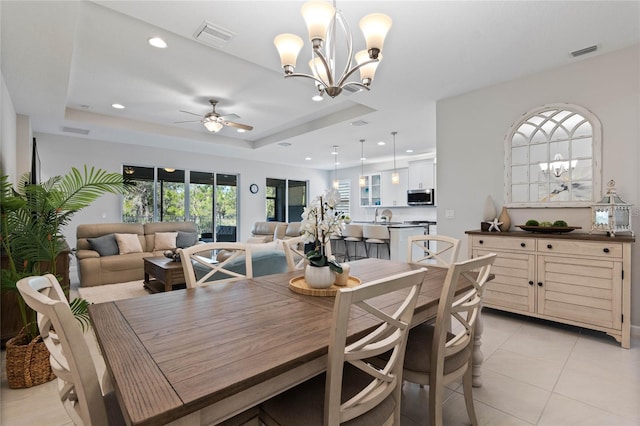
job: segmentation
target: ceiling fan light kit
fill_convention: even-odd
[[[212,111],[204,115],[201,120],[177,122],[179,123],[202,122],[204,126],[209,132],[216,133],[221,130],[224,126],[235,127],[239,132],[250,131],[254,128],[248,125],[234,122],[227,120],[226,117],[232,117],[230,116],[222,116],[215,111],[215,107],[219,101],[212,99],[208,101],[211,105]],[[200,115],[187,111],[180,111],[193,115]]]
[[[361,89],[370,90],[370,86],[375,74],[378,64],[382,58],[381,52],[383,47],[384,40],[392,24],[391,18],[384,14],[378,13],[369,14],[360,20],[360,26],[366,41],[366,49],[355,54],[356,65],[352,66],[354,59],[352,37],[348,23],[339,10],[328,2],[322,1],[311,1],[303,5],[301,12],[307,25],[309,38],[312,48],[312,58],[308,63],[313,74],[295,73],[297,57],[304,44],[302,38],[293,34],[281,34],[275,37],[274,43],[280,55],[281,63],[285,73],[285,77],[302,77],[314,80],[319,93],[315,98],[320,100],[324,92],[333,98],[339,95],[346,86],[354,86]],[[338,26],[345,35],[347,54],[345,67],[341,75],[336,75],[336,42]],[[360,82],[347,80],[355,71],[360,71]]]

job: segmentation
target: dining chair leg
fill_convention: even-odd
[[[429,415],[430,419],[429,424],[431,426],[443,426],[443,407],[444,398],[443,396],[444,390],[442,385],[438,386],[435,380],[430,380],[429,391]]]
[[[468,368],[463,377],[463,387],[465,403],[468,415],[472,425],[474,426],[478,425],[478,423],[475,411],[472,392],[472,382],[473,384],[472,368]]]

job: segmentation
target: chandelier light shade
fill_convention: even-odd
[[[387,15],[380,13],[369,14],[360,20],[360,27],[365,37],[366,43],[366,50],[359,51],[354,58],[352,37],[348,23],[340,11],[336,9],[335,5],[325,1],[311,1],[303,5],[301,12],[308,29],[308,36],[312,50],[312,58],[308,63],[312,74],[296,73],[295,69],[298,55],[304,44],[302,38],[293,34],[281,34],[275,37],[274,43],[279,53],[285,77],[304,77],[314,80],[318,93],[313,100],[319,100],[325,92],[333,98],[339,95],[346,86],[355,86],[361,89],[369,90],[374,77],[377,66],[382,57],[381,53],[386,36],[392,24],[392,20]],[[344,69],[341,74],[336,74],[336,44],[338,40],[337,30],[343,31],[345,40],[347,56],[344,62]],[[360,81],[347,81],[356,71],[360,71]]]
[[[391,133],[393,137],[393,172],[391,176],[391,180],[392,184],[396,185],[400,183],[400,178],[396,168],[396,137],[397,131],[395,131]]]

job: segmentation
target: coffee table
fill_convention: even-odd
[[[144,287],[153,293],[173,290],[173,286],[181,284],[181,288],[185,288],[185,280],[181,261],[175,261],[163,256],[161,257],[144,257]]]

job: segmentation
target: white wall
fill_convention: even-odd
[[[438,200],[438,233],[463,239],[464,243],[460,253],[467,254],[465,230],[479,229],[485,197],[490,194],[495,201],[498,213],[504,203],[504,138],[511,125],[524,113],[535,107],[552,103],[572,103],[588,108],[601,120],[603,131],[603,154],[602,181],[604,185],[611,179],[615,179],[619,195],[626,201],[635,205],[634,229],[637,239],[640,234],[640,218],[637,213],[640,202],[640,134],[639,45],[630,48],[578,61],[569,65],[440,101],[437,106]],[[513,225],[523,224],[530,217],[541,220],[566,218],[568,223],[582,227],[583,232],[590,231],[590,209],[513,209],[509,210]],[[634,264],[632,270],[632,324],[640,326],[640,248],[637,240],[632,249]],[[445,219],[446,210],[453,210],[454,219]]]
[[[9,176],[10,182],[15,183],[17,174],[16,159],[16,114],[13,103],[3,77],[0,72],[0,167],[2,174]]]
[[[241,242],[247,239],[254,221],[265,221],[265,181],[267,177],[308,181],[310,199],[323,192],[329,185],[327,172],[309,169],[277,166],[268,163],[256,162],[210,155],[203,155],[163,149],[154,149],[147,147],[47,134],[35,133],[42,166],[42,180],[69,172],[72,166],[81,169],[86,165],[120,173],[124,164],[156,166],[170,166],[174,168],[234,174],[239,174],[240,202],[238,238]],[[75,230],[78,224],[87,223],[109,223],[121,221],[121,196],[106,194],[86,209],[76,214],[64,233],[70,246],[74,247],[76,239]],[[248,187],[253,183],[258,184],[260,191],[256,194],[251,194]],[[223,147],[220,155],[224,155]]]

